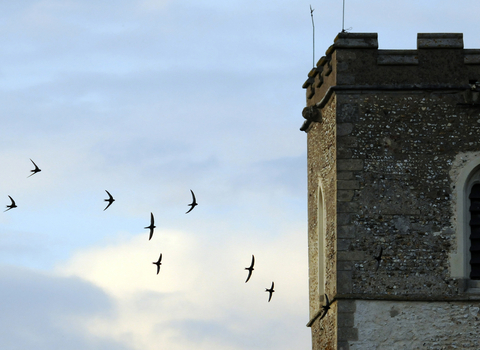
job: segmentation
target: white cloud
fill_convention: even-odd
[[[99,287],[115,300],[118,310],[118,317],[88,320],[88,329],[98,337],[110,337],[116,341],[125,342],[136,349],[153,350],[160,344],[169,349],[188,349],[194,347],[198,349],[289,349],[288,345],[281,345],[262,332],[273,330],[272,325],[283,333],[278,339],[295,337],[295,342],[307,345],[309,341],[308,330],[304,330],[303,337],[296,322],[300,319],[302,329],[307,318],[306,247],[302,232],[286,232],[269,242],[266,237],[260,237],[249,242],[235,238],[222,240],[217,244],[207,237],[201,237],[189,232],[158,230],[150,242],[147,233],[130,238],[124,237],[103,247],[90,248],[76,253],[71,259],[57,269],[61,275],[81,277]],[[255,271],[250,281],[245,285],[246,272],[243,268],[249,265],[252,252],[256,257]],[[270,303],[265,288],[269,287],[273,279],[276,284],[276,291]],[[161,273],[156,276],[156,266],[151,263],[157,260],[160,251],[163,255]],[[242,339],[244,336],[250,339],[247,348]],[[302,275],[297,271],[306,271]]]

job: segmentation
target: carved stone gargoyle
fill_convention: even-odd
[[[314,122],[320,122],[322,121],[322,117],[321,110],[315,106],[309,106],[304,108],[302,112],[302,116],[306,119],[301,128],[299,129],[302,131],[306,131],[311,123]]]

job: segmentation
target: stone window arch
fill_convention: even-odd
[[[458,155],[453,163],[451,171],[451,175],[453,183],[453,204],[456,208],[454,221],[456,228],[456,250],[451,253],[450,257],[451,273],[451,277],[458,278],[465,281],[465,289],[480,288],[480,239],[476,238],[476,230],[480,235],[480,152],[473,153],[463,153]],[[473,240],[471,240],[472,231],[473,229]]]
[[[324,198],[322,185],[319,183],[318,191],[317,214],[317,228],[318,250],[318,296],[321,301],[325,292],[325,238],[326,224],[325,211],[326,211]]]

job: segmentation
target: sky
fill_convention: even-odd
[[[308,301],[306,134],[299,131],[306,99],[302,85],[312,67],[313,53],[310,4],[314,10],[316,62],[342,29],[342,1],[281,0],[274,2],[255,1],[127,0],[38,0],[0,1],[0,204],[9,205],[11,195],[18,207],[0,214],[0,338],[2,349],[183,350],[310,349]],[[377,32],[380,49],[415,49],[417,32],[463,32],[465,48],[480,48],[478,31],[479,1],[406,0],[401,2],[346,0],[345,28],[352,32]],[[150,213],[154,214],[156,227],[152,240],[148,240]],[[251,280],[245,281],[252,254],[256,262]],[[117,200],[104,212],[107,189]],[[30,177],[31,159],[43,170]],[[270,303],[265,289],[274,282],[276,288]],[[187,214],[194,190],[199,205]],[[153,263],[162,253],[160,274]]]

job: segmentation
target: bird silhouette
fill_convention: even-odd
[[[377,263],[376,270],[374,271],[378,271],[379,265],[380,265],[383,251],[383,247],[380,247],[380,252],[378,256],[374,256],[374,259],[377,260]]]
[[[112,204],[115,200],[110,193],[106,190],[105,190],[109,197],[110,198],[103,200],[109,203],[108,204],[105,208],[104,211]]]
[[[247,278],[245,282],[246,284],[250,278],[252,274],[253,269],[254,271],[254,267],[255,259],[253,254],[252,257],[251,266],[244,269],[249,271],[248,274]]]
[[[4,212],[8,211],[9,210],[17,207],[16,203],[15,202],[12,198],[12,197],[8,195],[9,199],[10,197],[11,203],[11,204],[6,206],[7,208]]]
[[[324,313],[320,319],[320,320],[324,318],[325,317],[327,313],[330,308],[331,303],[330,302],[327,295],[325,294],[326,301],[326,305],[322,305],[322,309],[324,310]]]
[[[149,229],[150,231],[149,239],[150,241],[153,235],[154,229],[156,226],[154,224],[154,217],[152,212],[151,214],[151,221],[150,226],[145,227],[145,229]]]
[[[187,205],[192,207],[186,212],[186,214],[193,210],[196,205],[197,207],[198,203],[197,204],[195,196],[192,190],[190,190],[192,195],[192,203]]]
[[[272,282],[272,284],[270,288],[271,289],[268,289],[266,288],[265,292],[269,292],[269,297],[268,301],[269,303],[272,297],[273,292],[275,292],[274,289],[274,282]]]
[[[161,253],[157,262],[153,262],[153,264],[157,265],[157,275],[159,274],[162,257],[162,255]]]
[[[30,159],[33,164],[35,167],[35,169],[31,170],[32,174],[28,176],[28,177],[32,176],[37,173],[41,171],[41,169],[34,163],[32,159]]]

